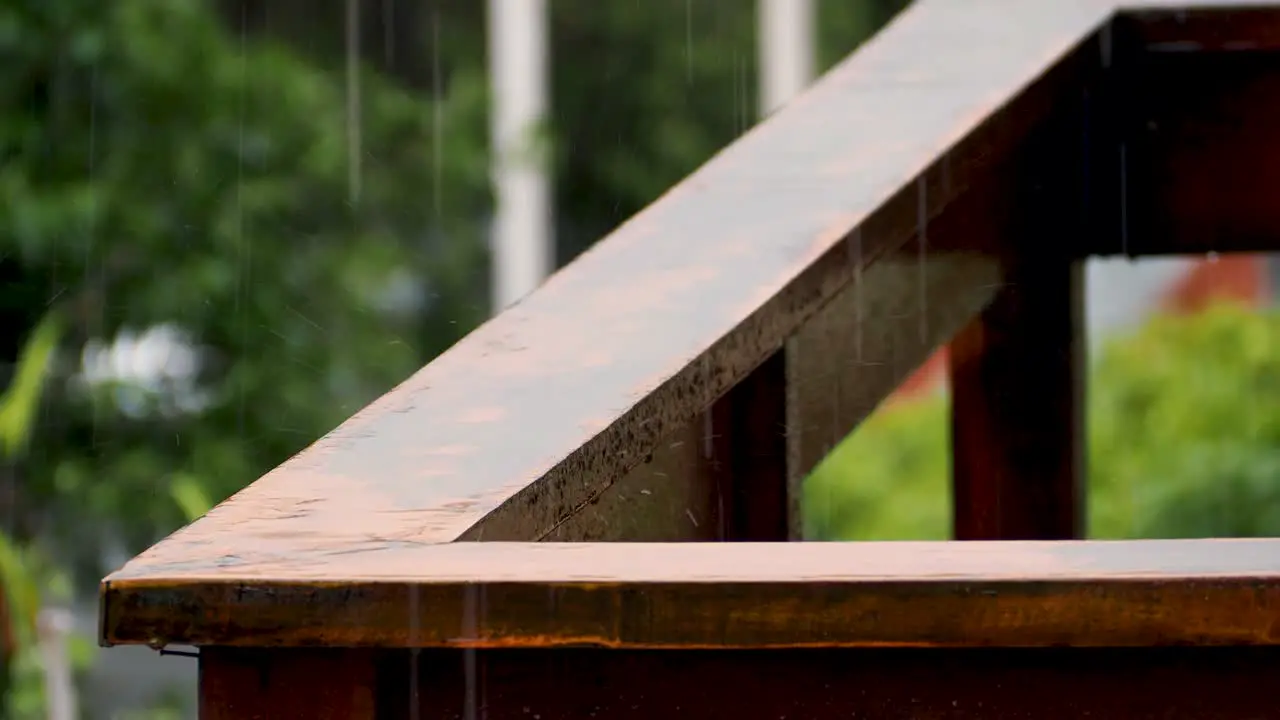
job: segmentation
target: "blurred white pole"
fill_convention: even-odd
[[[77,697],[72,675],[71,661],[67,649],[68,640],[73,630],[74,619],[71,612],[61,608],[45,607],[40,610],[37,617],[38,645],[41,656],[44,677],[46,714],[47,720],[75,720],[79,717]]]
[[[763,117],[778,109],[808,86],[814,76],[814,0],[758,0],[758,26],[757,31],[760,74],[760,112]]]
[[[548,108],[548,64],[546,0],[488,0],[488,38],[491,87],[491,140],[496,209],[492,233],[493,285],[493,311],[497,313],[535,289],[549,273],[553,260],[549,179],[542,154],[533,152],[542,145],[535,133],[540,130]]]
[[[346,0],[345,32],[346,72],[346,107],[348,166],[348,179],[349,201],[357,204],[360,200],[362,173],[362,147],[361,90],[359,73],[360,65],[360,15],[359,0]]]
[[[757,27],[760,117],[765,117],[780,108],[806,88],[814,77],[814,5],[813,0],[757,0]],[[803,476],[792,474],[788,479],[789,540],[802,540],[804,523],[801,503]],[[788,341],[785,351],[789,356],[798,351],[794,341]],[[788,368],[799,365],[788,361]]]

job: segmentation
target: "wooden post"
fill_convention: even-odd
[[[1269,716],[1275,702],[1264,686],[1280,666],[1280,658],[1274,648],[836,649],[642,651],[575,649],[470,650],[424,651],[419,664],[417,707],[409,699],[408,658],[387,668],[401,673],[399,692],[388,692],[384,718],[485,718],[492,720],[620,718],[624,719],[721,717],[763,720],[782,718],[950,718],[956,720],[1002,717],[1058,719],[1087,717],[1160,718],[1252,718]],[[466,684],[470,674],[485,678],[483,686]]]
[[[959,334],[951,346],[954,537],[963,540],[1079,538],[1083,527],[1083,389],[1084,385],[1083,280],[1081,263],[1061,257],[1032,257],[1011,260],[1005,283],[992,305]]]
[[[787,463],[787,386],[786,353],[779,350],[713,405],[710,411],[712,473],[718,477],[727,506],[724,540],[735,541],[776,542],[787,541],[793,529]]]
[[[199,664],[199,716],[201,720],[326,720],[373,720],[377,715],[378,678],[374,651],[339,648],[311,649],[251,649],[207,647],[201,649]]]

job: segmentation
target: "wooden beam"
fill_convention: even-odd
[[[723,539],[732,541],[775,542],[788,540],[793,531],[788,483],[787,454],[787,357],[781,350],[773,355],[712,407],[710,418],[712,475],[721,478],[721,486],[728,487],[728,524]]]
[[[776,352],[701,415],[664,440],[624,477],[572,513],[541,540],[557,542],[643,541],[658,542],[719,541],[785,541],[789,537],[785,357]]]
[[[453,647],[549,647],[569,645],[670,649],[867,646],[1140,646],[1178,644],[1276,644],[1275,609],[1280,606],[1280,540],[1173,540],[1129,542],[887,543],[464,543],[413,546],[335,556],[326,563],[263,549],[246,558],[212,558],[196,565],[177,556],[152,555],[147,565],[133,564],[106,585],[103,637],[107,643],[286,646]]]
[[[1094,717],[1224,719],[1266,717],[1275,704],[1267,680],[1280,670],[1278,648],[1036,649],[848,649],[708,650],[693,652],[567,648],[544,650],[462,649],[391,650],[204,647],[200,652],[200,719],[205,720],[353,720],[429,718],[707,718],[851,717],[866,718],[943,717],[955,719],[1001,717],[1069,718]]]
[[[1085,329],[1082,264],[1073,258],[1074,250],[1095,224],[1112,215],[1113,205],[1097,201],[1090,119],[1101,78],[1097,74],[1058,95],[1058,112],[1042,123],[1004,170],[1001,205],[992,206],[981,229],[999,259],[1001,283],[992,301],[950,344],[953,537],[963,540],[1051,540],[1081,537],[1083,529]],[[1083,45],[1080,54],[1106,66],[1092,41]]]
[[[199,660],[199,720],[374,720],[378,711],[376,655],[370,651],[309,649],[268,650],[213,647],[201,648]]]
[[[525,541],[551,537],[560,526],[644,462],[661,444],[696,423],[712,404],[783,347],[788,337],[852,282],[845,243],[860,228],[871,263],[909,243],[920,215],[915,189],[922,176],[932,187],[923,214],[934,219],[993,167],[1016,153],[1023,138],[1056,110],[1053,92],[1020,95],[1109,15],[1109,4],[1088,2],[1033,6],[1019,0],[994,0],[973,6],[927,0],[907,10],[846,62],[513,307],[492,320],[321,440],[176,535],[176,545],[206,557],[213,546],[186,541],[215,538],[219,552],[243,558],[268,548],[320,558],[457,539]],[[885,397],[894,389],[887,381],[865,392]]]
[[[1010,261],[1004,284],[993,304],[955,338],[950,347],[951,376],[954,537],[961,540],[1067,539],[1080,537],[1083,531],[1084,419],[1084,354],[1083,271],[1081,264],[1043,251],[1039,258],[1029,249],[1029,257]]]
[[[548,533],[535,540],[553,542],[691,542],[724,540],[727,529],[727,498],[732,477],[718,471],[708,451],[708,439],[712,434],[709,417],[704,413],[665,438],[625,475],[574,510]]]
[[[776,720],[780,718],[947,718],[953,720],[1000,718],[1074,719],[1092,717],[1158,720],[1175,717],[1191,720],[1241,720],[1272,716],[1276,703],[1270,684],[1280,668],[1280,653],[1275,649],[1159,649],[912,650],[896,649],[663,652],[574,649],[554,651],[500,650],[424,652],[418,663],[416,706],[412,699],[409,658],[386,663],[389,672],[399,668],[399,691],[387,690],[384,718],[486,717],[495,720],[535,718],[638,718]]]
[[[1105,115],[1097,116],[1099,151],[1096,184],[1101,193],[1115,193],[1123,208],[1122,217],[1086,237],[1086,254],[1135,256],[1280,251],[1280,217],[1275,212],[1275,188],[1280,181],[1280,51],[1280,9],[1232,2],[1186,3],[1155,2],[1120,12],[1107,35],[1111,60],[1108,76],[1110,103],[1100,108]]]

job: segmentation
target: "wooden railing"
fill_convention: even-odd
[[[1280,540],[1082,542],[1082,321],[1080,260],[1093,255],[1225,252],[1280,248],[1280,8],[1270,4],[1145,2],[1118,9],[1105,0],[921,0],[846,62],[545,284],[311,447],[107,578],[102,585],[103,642],[199,645],[202,718],[367,718],[1270,717],[1278,708],[1270,685],[1280,661]],[[797,544],[799,480],[932,350],[952,338],[955,537],[995,543]]]

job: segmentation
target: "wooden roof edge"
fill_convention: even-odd
[[[1098,542],[669,544],[570,543],[458,543],[422,546],[407,552],[370,554],[359,576],[333,577],[304,560],[252,560],[253,575],[229,566],[179,567],[132,576],[127,569],[104,581],[102,641],[106,644],[319,645],[398,647],[544,647],[581,644],[623,647],[973,646],[1119,646],[1177,644],[1278,644],[1276,616],[1280,609],[1280,539]]]

